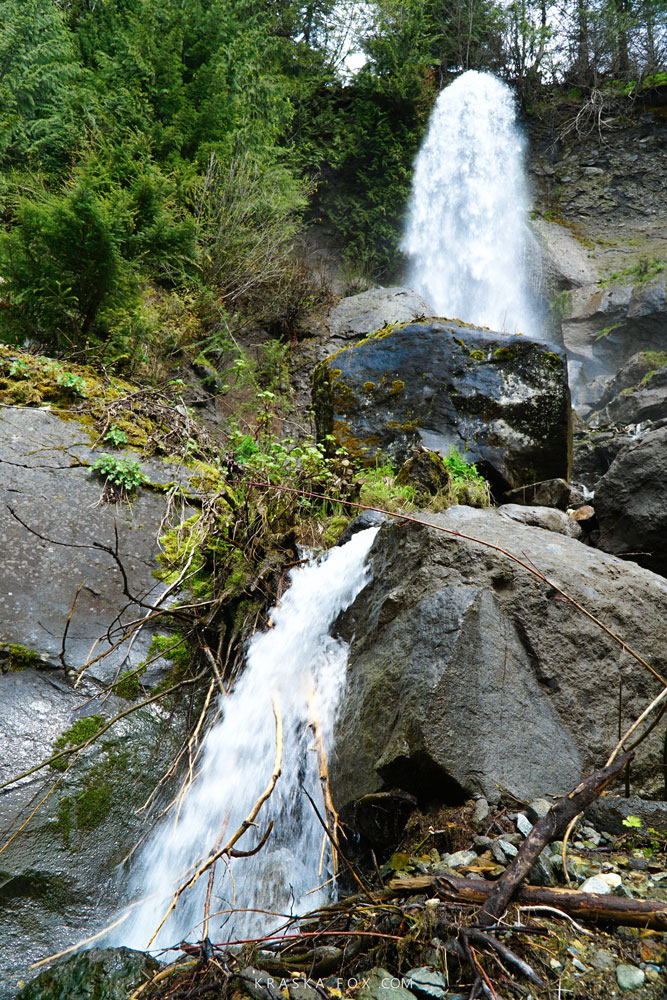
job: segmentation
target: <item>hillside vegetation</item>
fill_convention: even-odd
[[[296,335],[301,318],[327,290],[304,261],[308,226],[319,219],[351,275],[384,280],[400,268],[400,226],[410,183],[412,161],[438,90],[464,68],[488,69],[514,82],[525,106],[540,114],[554,86],[586,97],[594,87],[629,96],[665,82],[665,0],[600,0],[592,6],[571,3],[557,13],[531,0],[502,5],[489,0],[436,4],[429,0],[381,0],[363,6],[322,0],[303,5],[285,0],[263,5],[237,0],[0,0],[0,340],[77,354],[88,353],[131,369],[155,370],[155,360],[183,350],[214,348],[221,332],[258,324],[274,335]],[[352,41],[364,52],[365,65],[352,76],[343,58]]]

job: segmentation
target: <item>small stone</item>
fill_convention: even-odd
[[[297,981],[293,983],[288,984],[287,989],[290,1000],[320,1000],[321,995],[312,987],[306,983]]]
[[[508,856],[514,858],[518,853],[518,848],[514,844],[510,843],[508,839],[503,839],[497,841],[503,852]]]
[[[622,878],[615,872],[605,872],[596,876],[602,881],[608,884],[612,891],[618,888],[622,885]]]
[[[484,849],[488,847],[493,843],[493,839],[489,837],[481,835],[474,836],[473,842],[476,847],[479,847]]]
[[[516,821],[518,830],[525,838],[529,835],[533,828],[533,825],[524,813],[518,813]]]
[[[403,982],[415,996],[423,1000],[449,1000],[450,995],[448,991],[446,978],[443,974],[424,967],[420,967],[410,970],[403,978]]]
[[[580,885],[580,892],[600,894],[609,894],[612,892],[612,888],[607,881],[605,881],[599,876],[595,875],[588,878]]]
[[[528,804],[528,817],[534,822],[546,816],[551,808],[551,803],[544,799],[538,799]]]
[[[471,864],[478,859],[476,852],[468,850],[463,850],[453,853],[455,854],[446,854],[442,856],[442,861],[450,868],[454,868],[463,867]]]
[[[504,866],[507,862],[507,857],[499,841],[494,841],[490,847],[491,852],[495,860]]]
[[[402,980],[408,977],[397,977],[382,967],[375,967],[359,979],[363,982],[362,988],[354,995],[360,1000],[414,1000],[414,994],[402,986]]]
[[[640,969],[634,966],[624,965],[619,965],[616,969],[616,976],[619,987],[624,990],[632,990],[642,986],[645,980],[645,973]]]
[[[608,971],[614,968],[614,961],[611,954],[604,950],[597,950],[595,953],[591,961],[592,966],[599,971]]]
[[[472,826],[478,829],[485,825],[490,815],[490,809],[488,801],[483,797],[476,800],[472,820]]]
[[[588,969],[579,959],[575,958],[571,961],[573,966],[577,971],[583,972],[587,972]]]

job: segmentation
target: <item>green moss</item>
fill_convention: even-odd
[[[373,381],[368,381],[363,384],[363,390],[369,393],[372,392],[376,389],[376,385]]]
[[[322,536],[322,540],[325,547],[329,548],[335,545],[338,539],[350,520],[348,516],[340,514],[332,516],[328,519]]]
[[[474,360],[481,361],[485,360],[485,353],[478,349],[474,349],[469,352],[469,357]]]
[[[37,669],[44,666],[44,662],[40,656],[35,652],[19,644],[4,644],[0,646],[0,660],[3,670],[7,670],[11,672],[17,672],[32,668]]]
[[[53,754],[68,748],[76,746],[94,738],[105,723],[104,717],[96,714],[76,720],[73,725],[59,736],[55,741],[53,747]],[[59,770],[66,770],[68,758],[64,757],[51,763],[51,767]]]
[[[184,566],[192,558],[190,566],[193,571],[200,567],[203,562],[203,556],[197,551],[201,540],[196,529],[200,518],[200,514],[195,514],[159,538],[162,550],[158,556],[158,561],[162,568],[153,572],[153,576],[168,584],[174,583],[178,578]]]
[[[82,830],[92,830],[101,824],[108,814],[112,803],[113,794],[111,783],[107,780],[94,782],[92,772],[90,777],[91,785],[76,795],[75,817],[77,827]]]
[[[63,838],[63,843],[65,847],[69,847],[72,825],[73,799],[68,796],[64,796],[61,800],[59,804],[56,823],[57,827]]]
[[[137,699],[141,691],[140,678],[146,669],[145,663],[141,663],[135,670],[126,671],[121,674],[119,679],[113,686],[113,693],[124,700],[133,701]]]
[[[558,372],[562,370],[564,363],[563,359],[557,354],[553,352],[545,351],[541,356],[542,364],[551,371]]]
[[[398,379],[392,381],[391,389],[389,391],[389,395],[395,395],[404,392],[405,388],[405,381]]]

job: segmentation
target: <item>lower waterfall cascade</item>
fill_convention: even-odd
[[[140,853],[131,878],[132,895],[137,898],[120,926],[110,935],[109,943],[145,949],[168,909],[176,889],[219,844],[236,831],[269,783],[276,753],[274,705],[284,730],[281,775],[258,816],[255,829],[246,833],[236,846],[245,852],[257,845],[271,821],[274,827],[266,843],[254,857],[218,860],[211,899],[209,936],[215,941],[251,936],[284,914],[311,910],[333,898],[330,849],[305,788],[324,814],[316,741],[329,752],[335,714],[344,686],[347,660],[347,644],[329,635],[332,623],[360,592],[371,574],[365,559],[378,530],[377,526],[358,532],[344,545],[290,573],[291,585],[271,614],[273,627],[254,636],[248,648],[246,668],[229,696],[218,705],[219,717],[208,732],[195,768],[198,773]],[[182,941],[201,939],[208,875],[183,894],[150,947],[169,950]]]

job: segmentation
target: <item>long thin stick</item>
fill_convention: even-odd
[[[194,873],[189,879],[178,887],[166,912],[146,946],[146,951],[150,946],[173,910],[183,892],[194,885],[204,873],[224,855],[229,854],[236,843],[240,838],[254,822],[262,806],[271,795],[281,773],[283,745],[283,733],[282,720],[276,699],[273,706],[276,730],[276,753],[273,771],[267,787],[257,800],[248,816],[226,844],[218,850],[214,849],[208,858]]]

